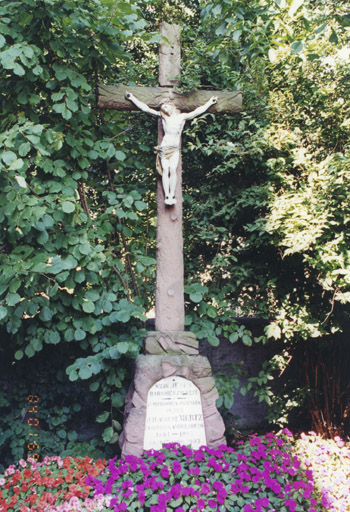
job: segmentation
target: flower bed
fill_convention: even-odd
[[[17,467],[11,465],[0,480],[0,512],[93,512],[97,511],[192,512],[342,512],[350,512],[350,452],[338,437],[333,441],[325,441],[313,434],[307,436],[303,434],[295,443],[287,429],[281,437],[270,434],[263,436],[252,436],[244,442],[240,442],[235,449],[223,446],[216,450],[205,448],[194,450],[174,444],[168,445],[162,450],[145,452],[141,458],[129,456],[122,460],[115,458],[107,463],[101,460],[94,462],[90,459],[47,457],[40,463],[20,460]]]
[[[301,470],[301,463],[291,452],[291,445],[284,439],[269,434],[263,437],[254,436],[239,446],[237,450],[223,446],[216,450],[204,447],[198,450],[194,450],[174,444],[170,444],[160,451],[148,451],[140,458],[128,455],[125,460],[115,459],[111,460],[101,476],[88,478],[88,482],[94,486],[96,495],[111,496],[110,508],[116,512],[120,511],[181,512],[189,511],[196,512],[204,511],[261,512],[267,511],[290,512],[316,512],[317,497],[314,492],[311,470]]]
[[[4,478],[0,478],[0,512],[10,511],[27,512],[42,512],[47,511],[54,512],[80,510],[76,504],[86,503],[86,511],[98,509],[94,505],[107,502],[103,497],[91,499],[91,489],[86,483],[86,477],[98,475],[105,466],[105,461],[99,460],[95,462],[90,458],[81,459],[69,457],[62,459],[58,457],[45,457],[43,461],[39,463],[30,458],[28,461],[20,460],[17,468],[13,465],[6,469]],[[68,509],[67,504],[71,505]]]

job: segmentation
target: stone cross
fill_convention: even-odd
[[[143,449],[160,448],[165,442],[177,442],[197,448],[203,444],[214,448],[225,442],[224,434],[225,426],[216,406],[217,392],[209,361],[204,357],[199,355],[198,342],[194,334],[184,331],[184,284],[182,218],[181,158],[180,150],[182,129],[186,121],[207,111],[217,114],[240,112],[242,99],[240,92],[196,91],[182,95],[174,89],[180,74],[180,26],[161,23],[162,40],[159,53],[159,87],[132,87],[123,85],[113,86],[100,85],[98,107],[129,111],[139,109],[158,117],[158,154],[162,170],[168,165],[168,176],[158,178],[157,189],[157,258],[156,281],[156,331],[148,333],[145,342],[145,355],[141,355],[136,359],[134,380],[126,398],[124,428],[119,440],[123,455],[141,455]],[[170,147],[172,154],[163,155]]]
[[[203,90],[192,91],[186,94],[182,94],[174,90],[174,86],[179,85],[178,78],[181,72],[180,51],[180,26],[166,23],[161,23],[161,30],[162,38],[159,51],[159,81],[160,87],[142,87],[119,85],[115,86],[99,85],[98,107],[102,109],[114,109],[122,111],[131,111],[139,109],[136,105],[126,97],[127,93],[131,94],[151,109],[159,109],[162,105],[170,100],[183,113],[192,112],[199,107],[209,102],[213,95],[217,98],[217,102],[210,107],[208,111],[217,114],[232,114],[241,111],[242,97],[240,91],[230,92]],[[176,172],[176,187],[175,191],[176,203],[169,207],[165,203],[164,192],[161,177],[158,178],[157,191],[157,258],[156,281],[156,331],[176,332],[184,330],[184,278],[183,255],[182,216],[182,194],[181,157]],[[158,146],[160,146],[164,135],[161,118],[158,122]]]

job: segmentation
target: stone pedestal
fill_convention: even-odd
[[[172,442],[178,439],[179,444],[192,444],[196,442],[214,448],[225,443],[224,433],[225,427],[222,419],[216,407],[216,401],[218,396],[209,361],[206,357],[198,355],[198,342],[192,333],[177,332],[150,332],[146,339],[146,350],[151,353],[139,356],[136,361],[136,366],[134,382],[130,389],[126,398],[124,429],[119,441],[123,456],[130,454],[140,456],[144,448],[144,444],[148,401],[154,404],[154,389],[158,394],[159,399],[156,404],[160,411],[164,411],[159,419],[162,426],[156,424],[156,417],[153,410],[147,429],[154,429],[155,438],[161,436],[163,442]],[[178,410],[179,414],[173,411],[167,415],[167,407],[171,407],[171,400],[173,396],[173,406]],[[169,439],[164,438],[164,423],[169,427]],[[177,378],[184,378],[192,383],[185,386]],[[193,399],[193,415],[189,411],[191,403]],[[166,379],[170,377],[175,377],[172,384]],[[183,400],[184,407],[182,412],[179,400]],[[205,436],[201,434],[203,424]],[[149,431],[147,436],[149,440]]]

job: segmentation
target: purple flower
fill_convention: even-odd
[[[200,452],[196,452],[198,453],[195,453],[194,459],[196,462],[200,462],[204,460],[205,458],[205,457],[204,453]]]
[[[212,486],[213,488],[214,489],[218,491],[219,490],[223,488],[223,483],[219,481],[215,481]]]
[[[201,487],[201,493],[205,495],[210,493],[211,491],[210,487],[207,483],[203,483]]]
[[[165,466],[161,468],[161,474],[162,478],[166,479],[169,478],[169,470],[168,466]]]
[[[173,485],[170,492],[172,496],[175,500],[179,499],[182,493],[182,488],[181,484],[176,484],[174,485]]]
[[[297,504],[293,499],[288,499],[285,501],[285,505],[289,507],[290,512],[294,512],[296,510]]]
[[[121,503],[114,508],[114,511],[117,512],[121,511],[125,511],[127,510],[127,506],[126,502],[123,502]]]
[[[255,503],[256,506],[263,507],[268,507],[270,504],[270,502],[268,498],[266,497],[262,497],[264,498],[258,498]]]
[[[174,474],[179,474],[181,472],[182,468],[181,464],[177,461],[175,460],[172,465],[172,467]]]
[[[197,506],[200,511],[204,509],[206,504],[205,500],[201,498],[197,500]]]

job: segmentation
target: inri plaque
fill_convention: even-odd
[[[206,444],[206,439],[204,425],[200,391],[191,381],[181,377],[174,376],[162,379],[152,386],[148,392],[147,403],[146,421],[144,441],[144,449],[160,449],[164,443],[177,442],[183,445],[190,445],[194,449]]]

